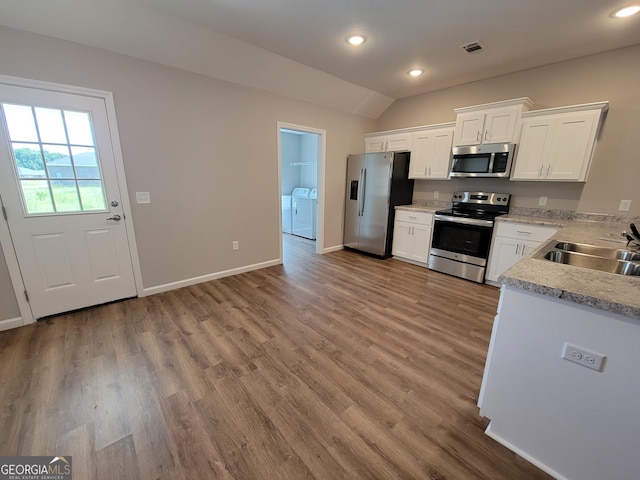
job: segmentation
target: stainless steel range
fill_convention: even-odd
[[[510,194],[503,194],[479,192],[455,192],[453,196],[452,209],[437,211],[435,217],[433,237],[429,260],[429,269],[471,280],[483,284],[486,269],[494,224],[494,220],[496,216],[508,213]]]

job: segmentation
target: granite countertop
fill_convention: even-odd
[[[420,212],[433,213],[437,210],[444,208],[442,207],[431,206],[425,205],[414,204],[410,205],[403,205],[394,207],[397,210],[402,210]]]
[[[558,241],[565,241],[590,244],[605,247],[626,249],[626,243],[620,234],[629,228],[628,223],[617,223],[569,220],[563,220],[556,226],[561,227],[551,239],[503,274],[498,280],[500,283],[546,295],[640,320],[640,277],[626,276],[567,265],[554,263],[547,260],[531,258],[540,250],[548,248]],[[520,218],[521,223],[537,224],[544,219],[537,218]],[[517,221],[510,215],[502,216],[499,221]],[[553,225],[553,223],[544,223],[544,225]],[[549,219],[553,222],[559,219]],[[637,250],[631,247],[627,249]]]
[[[497,218],[497,221],[512,223],[522,223],[532,225],[546,226],[560,228],[567,226],[567,225],[573,221],[567,219],[559,218],[552,218],[536,216],[517,215],[513,214],[509,214],[505,215],[502,215]]]

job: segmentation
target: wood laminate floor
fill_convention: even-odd
[[[0,455],[73,455],[74,480],[113,479],[220,479],[499,479],[518,480],[551,478],[483,434],[488,421],[479,417],[476,403],[499,290],[465,281],[391,259],[383,261],[346,251],[315,256],[314,243],[285,235],[285,264],[148,297],[120,302],[63,315],[0,334]]]

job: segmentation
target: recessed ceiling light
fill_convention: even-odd
[[[422,69],[417,68],[409,71],[408,74],[409,75],[413,77],[417,77],[422,75],[423,73],[424,75],[424,70]]]
[[[363,44],[366,40],[366,39],[363,35],[355,34],[353,35],[349,35],[346,39],[347,43],[348,43],[354,46],[358,46]]]
[[[614,17],[621,18],[631,16],[639,12],[640,12],[640,5],[631,5],[633,6],[628,6],[615,11],[613,14]]]

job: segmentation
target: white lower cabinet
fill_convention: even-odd
[[[402,210],[397,210],[395,218],[392,251],[394,257],[424,264],[428,264],[428,259],[431,242],[433,218],[433,214],[426,212],[417,212]]]
[[[557,232],[557,228],[544,226],[502,222],[498,221],[494,231],[490,253],[487,272],[485,278],[487,281],[497,282],[499,276],[550,238]]]

